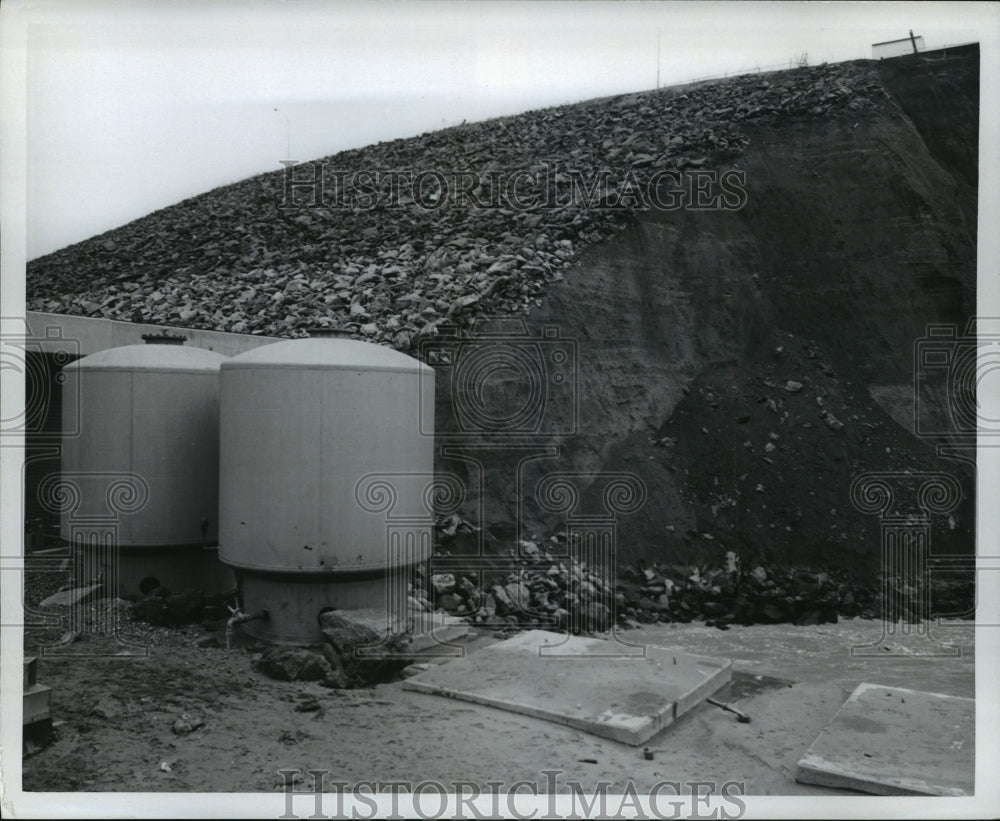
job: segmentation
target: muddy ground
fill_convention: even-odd
[[[928,641],[913,634],[883,637],[880,621],[853,619],[825,626],[757,625],[721,631],[698,623],[649,625],[626,633],[628,639],[733,659],[734,682],[718,695],[753,717],[748,725],[705,702],[647,743],[658,752],[650,762],[635,748],[548,722],[491,708],[403,690],[401,679],[362,690],[330,690],[316,683],[271,681],[255,669],[260,649],[243,641],[229,651],[199,626],[167,630],[129,621],[126,606],[119,606],[119,637],[85,633],[60,656],[39,658],[38,681],[53,688],[51,711],[56,726],[53,744],[23,761],[24,791],[221,792],[280,792],[283,769],[326,769],[331,780],[395,779],[487,782],[525,779],[544,784],[544,770],[561,770],[556,789],[566,791],[571,780],[593,787],[605,780],[620,792],[629,779],[641,795],[661,779],[743,781],[748,795],[845,795],[843,791],[796,784],[795,764],[859,682],[868,681],[969,697],[974,696],[974,627],[969,621],[932,628],[931,636],[961,649],[960,658],[927,658]],[[468,640],[467,651],[473,653],[499,637],[479,630]],[[851,646],[881,644],[876,658],[851,657]],[[620,663],[606,662],[609,682],[621,675]]]

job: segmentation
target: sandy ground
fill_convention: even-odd
[[[631,778],[640,794],[662,779],[744,781],[747,795],[844,794],[794,782],[795,764],[858,683],[867,681],[964,696],[974,696],[973,624],[956,621],[934,633],[961,648],[961,658],[928,658],[915,655],[925,642],[888,638],[875,658],[852,658],[850,647],[878,642],[883,635],[879,621],[851,620],[817,627],[773,626],[734,627],[726,632],[698,624],[649,626],[626,634],[628,639],[733,659],[735,681],[719,695],[753,716],[752,724],[739,724],[733,715],[704,703],[647,743],[657,754],[651,762],[637,749],[552,723],[496,709],[403,690],[400,680],[356,691],[329,690],[317,684],[270,681],[256,670],[254,648],[200,647],[203,629],[157,630],[148,657],[39,659],[39,681],[53,687],[52,714],[57,723],[55,743],[23,761],[23,786],[26,791],[256,792],[282,789],[281,769],[326,769],[334,780],[392,779],[490,782],[525,779],[545,785],[544,770],[560,770],[558,789],[575,779],[586,787],[605,780],[620,788]],[[111,637],[86,636],[73,646],[74,652],[115,649]],[[203,718],[204,726],[184,736],[173,733],[175,721],[185,715]],[[469,653],[497,638],[482,632],[468,642]],[[311,695],[320,706],[311,712],[295,710]],[[616,663],[606,661],[609,679],[622,674]]]

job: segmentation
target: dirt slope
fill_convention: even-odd
[[[864,117],[848,109],[816,121],[782,121],[753,127],[738,165],[747,175],[747,204],[739,212],[652,211],[634,216],[622,234],[585,252],[564,281],[550,287],[545,305],[531,314],[534,335],[550,322],[579,344],[581,436],[548,440],[561,446],[560,456],[529,463],[521,470],[524,488],[550,470],[632,470],[644,477],[650,500],[638,515],[619,517],[619,558],[719,561],[728,549],[743,556],[842,566],[869,573],[878,563],[879,522],[852,509],[848,493],[853,478],[866,470],[944,471],[963,481],[966,499],[950,520],[941,516],[934,521],[935,550],[968,554],[973,543],[974,509],[971,471],[959,461],[936,458],[932,443],[913,437],[913,347],[929,323],[965,323],[975,310],[975,189],[968,184],[968,163],[942,149],[954,129],[966,137],[975,133],[975,54],[909,65],[921,78],[893,79],[903,97]],[[493,459],[485,517],[499,532],[515,515],[518,500],[508,489],[521,453]],[[937,80],[947,81],[951,102],[936,118],[930,105],[915,106],[912,96],[935,98]],[[529,501],[521,507],[528,527],[544,528],[545,515]],[[834,431],[823,420],[825,410],[844,426]],[[789,379],[804,386],[794,394],[783,389]],[[922,112],[914,122],[905,110]]]

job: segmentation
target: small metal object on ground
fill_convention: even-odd
[[[712,698],[705,698],[706,702],[736,715],[739,722],[742,723],[750,723],[751,719],[748,715],[727,704],[718,701]]]

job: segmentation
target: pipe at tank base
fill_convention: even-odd
[[[232,617],[227,621],[225,630],[226,642],[226,651],[231,650],[232,639],[235,625],[244,623],[255,620],[261,620],[266,621],[270,618],[267,610],[262,610],[257,613],[250,614],[244,612],[238,608],[228,607]]]
[[[238,588],[241,609],[250,612],[269,611],[271,617],[267,621],[259,620],[247,625],[244,632],[249,637],[265,644],[300,647],[319,646],[326,640],[316,616],[325,608],[333,607],[339,611],[365,610],[384,612],[387,625],[405,621],[408,614],[407,597],[412,568],[408,566],[388,573],[383,570],[350,574],[271,574],[252,572],[240,567]]]

